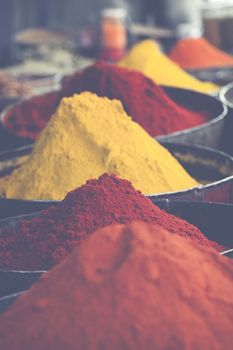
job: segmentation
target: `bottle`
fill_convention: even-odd
[[[127,35],[126,20],[127,14],[125,9],[121,8],[107,8],[101,11],[101,17],[100,40],[100,58],[112,61],[116,61],[120,59],[125,53],[126,48],[127,44]]]

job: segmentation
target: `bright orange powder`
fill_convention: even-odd
[[[216,48],[216,47],[211,44],[204,38],[187,38],[179,41],[172,50],[168,56],[181,67],[185,69],[201,69],[216,68],[226,66],[233,66],[233,57]]]

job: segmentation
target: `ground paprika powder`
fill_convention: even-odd
[[[178,41],[171,51],[169,57],[175,62],[185,69],[201,69],[218,68],[230,66],[233,67],[233,57],[220,50],[210,43],[205,38],[201,37],[199,38],[188,38]]]
[[[189,240],[172,235],[160,226],[138,222],[128,225],[113,225],[97,231],[83,244],[78,247],[70,256],[41,278],[32,288],[18,299],[0,318],[0,348],[6,350],[124,350],[179,350],[183,349],[216,350],[232,348],[233,308],[233,265],[231,260],[219,255],[212,249],[191,244]]]
[[[206,246],[211,246],[219,250],[223,248],[216,243],[208,240],[196,227],[181,219],[169,214],[155,206],[151,201],[144,196],[132,186],[130,182],[120,179],[113,175],[104,174],[97,180],[90,180],[84,185],[68,194],[64,200],[59,203],[56,207],[52,207],[40,214],[40,216],[29,221],[22,221],[16,229],[10,228],[8,231],[0,233],[0,268],[5,269],[28,270],[46,270],[62,260],[70,253],[76,245],[87,238],[89,234],[93,233],[96,229],[116,223],[124,224],[129,223],[135,220],[141,220],[150,223],[157,223],[169,230],[170,233],[186,237],[194,242]]]

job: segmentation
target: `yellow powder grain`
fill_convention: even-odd
[[[49,199],[56,200],[63,199],[67,192],[84,184],[88,179],[95,178],[106,172],[131,181],[134,186],[145,194],[157,193],[180,190],[195,187],[197,184],[168,151],[152,138],[136,123],[126,114],[120,102],[106,98],[101,98],[94,94],[87,92],[62,100],[58,109],[34,146],[33,152],[25,163],[11,175],[5,185],[4,192],[6,197],[11,198],[38,199]]]
[[[175,87],[190,89],[205,93],[210,93],[218,90],[218,86],[208,82],[202,82],[187,73],[171,60],[162,52],[157,44],[152,40],[145,40],[134,46],[126,56],[124,59],[119,62],[120,66],[136,70],[144,74],[153,80],[158,84]]]

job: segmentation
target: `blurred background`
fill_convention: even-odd
[[[231,0],[161,0],[87,0],[83,1],[79,0],[0,0],[0,64],[5,65],[9,64],[11,59],[15,59],[12,44],[15,40],[15,34],[27,28],[42,27],[69,33],[77,46],[92,44],[91,39],[87,34],[91,35],[91,30],[95,31],[98,26],[101,10],[105,8],[125,8],[127,15],[127,24],[139,24],[148,27],[170,29],[174,31],[173,34],[180,37],[190,35],[199,36],[202,32],[214,44],[226,50],[231,50],[233,46],[233,38],[232,34],[233,24],[233,1]],[[139,26],[133,29],[133,38],[138,35],[150,35],[142,31],[144,30]],[[161,32],[157,32],[157,36],[159,36],[163,39],[166,35]],[[80,35],[80,30],[86,30],[85,34]]]

